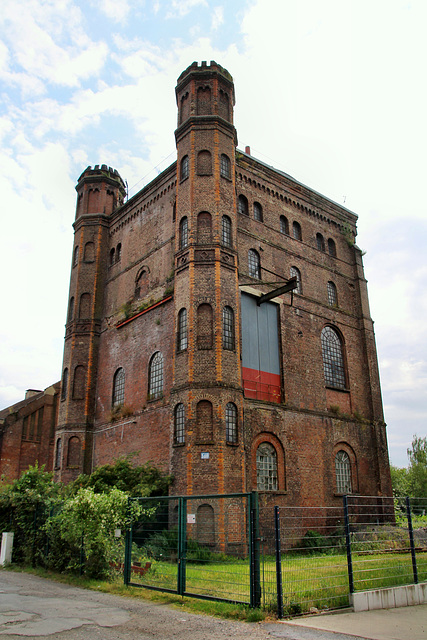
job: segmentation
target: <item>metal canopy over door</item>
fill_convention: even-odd
[[[278,306],[274,303],[266,302],[258,306],[256,298],[242,292],[241,297],[242,339],[242,374],[245,396],[249,398],[264,400],[272,402],[281,402],[281,396],[280,357],[278,327]]]

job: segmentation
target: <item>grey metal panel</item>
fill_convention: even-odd
[[[242,366],[245,367],[269,373],[280,374],[279,346],[277,305],[273,303],[264,303],[258,307],[255,298],[242,292],[241,297],[242,337]]]

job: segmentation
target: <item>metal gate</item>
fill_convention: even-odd
[[[242,494],[212,495],[177,497],[147,498],[136,498],[142,509],[141,515],[128,531],[126,541],[124,576],[125,584],[153,589],[206,599],[247,604],[253,607],[259,607],[261,595],[260,572],[258,495],[254,492]]]

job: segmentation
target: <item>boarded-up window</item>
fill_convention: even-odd
[[[197,175],[212,175],[212,162],[211,153],[207,150],[203,150],[198,153],[197,162]]]
[[[94,244],[93,242],[88,242],[85,244],[84,251],[84,261],[87,262],[93,262],[94,260],[95,253]]]
[[[77,365],[74,371],[73,390],[73,399],[83,399],[85,394],[85,368],[81,365]]]
[[[197,238],[198,244],[208,244],[212,242],[212,220],[211,215],[207,212],[202,212],[198,214],[197,221]]]
[[[212,442],[213,438],[213,410],[212,405],[209,401],[203,400],[198,403],[196,412],[197,432],[197,441],[201,443],[208,442]]]
[[[211,505],[205,504],[198,507],[196,516],[197,536],[197,541],[201,544],[215,544],[215,532],[214,511]]]
[[[197,310],[197,343],[198,349],[212,349],[213,345],[213,318],[212,307],[208,304],[201,304]]]
[[[280,402],[281,395],[280,361],[278,323],[278,309],[276,304],[267,302],[258,306],[254,297],[242,293],[241,298],[242,333],[242,373],[245,397],[273,402]]]
[[[181,99],[180,119],[180,123],[182,123],[189,117],[190,113],[190,101],[188,91]]]
[[[55,458],[55,469],[60,468],[61,461],[62,447],[62,442],[60,437],[57,441],[56,445]]]
[[[79,467],[80,463],[80,453],[81,449],[80,440],[77,436],[73,436],[69,439],[68,444],[67,467]]]
[[[219,110],[219,115],[223,118],[229,121],[230,117],[230,113],[229,100],[228,94],[221,90],[220,89],[219,96],[219,102],[218,106]]]
[[[73,320],[74,314],[74,297],[71,297],[70,299],[68,313],[67,321],[70,322]]]
[[[136,299],[144,297],[148,293],[149,283],[148,272],[146,267],[142,267],[138,272],[135,281],[135,295],[134,293]]]
[[[100,202],[100,194],[99,189],[91,189],[89,190],[88,199],[88,213],[97,213],[99,212]]]
[[[63,374],[61,390],[61,400],[65,400],[67,398],[68,378],[68,368],[65,368]]]
[[[85,293],[80,296],[79,314],[79,319],[86,319],[90,318],[91,314],[91,297],[89,293]]]
[[[197,93],[197,115],[206,115],[211,114],[211,91],[210,87],[199,87]]]

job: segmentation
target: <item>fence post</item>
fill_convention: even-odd
[[[186,534],[187,512],[187,498],[178,498],[178,542],[177,540],[178,547],[177,552],[178,556],[177,560],[178,564],[177,591],[179,595],[184,595],[186,588]]]
[[[261,589],[260,566],[260,545],[259,522],[259,513],[258,494],[254,490],[249,496],[250,504],[250,549],[251,553],[250,574],[250,582],[251,586],[250,599],[250,606],[253,608],[259,608],[261,603]]]
[[[418,585],[418,578],[415,548],[413,530],[411,511],[410,498],[406,495],[406,507],[410,545],[413,571],[414,583]]]
[[[126,530],[125,541],[124,569],[123,575],[125,587],[129,585],[131,576],[131,562],[132,540],[132,530],[133,524],[130,517],[130,498],[128,498],[128,525]]]
[[[354,580],[352,560],[351,549],[350,526],[349,518],[348,501],[348,496],[344,494],[343,499],[344,518],[345,526],[345,533],[347,556],[348,572],[349,584],[349,588],[350,594],[354,594]]]
[[[279,619],[283,618],[283,598],[282,577],[281,554],[280,520],[279,507],[275,505],[274,509],[275,517],[275,538],[276,560],[276,572],[277,594],[277,613]]]

